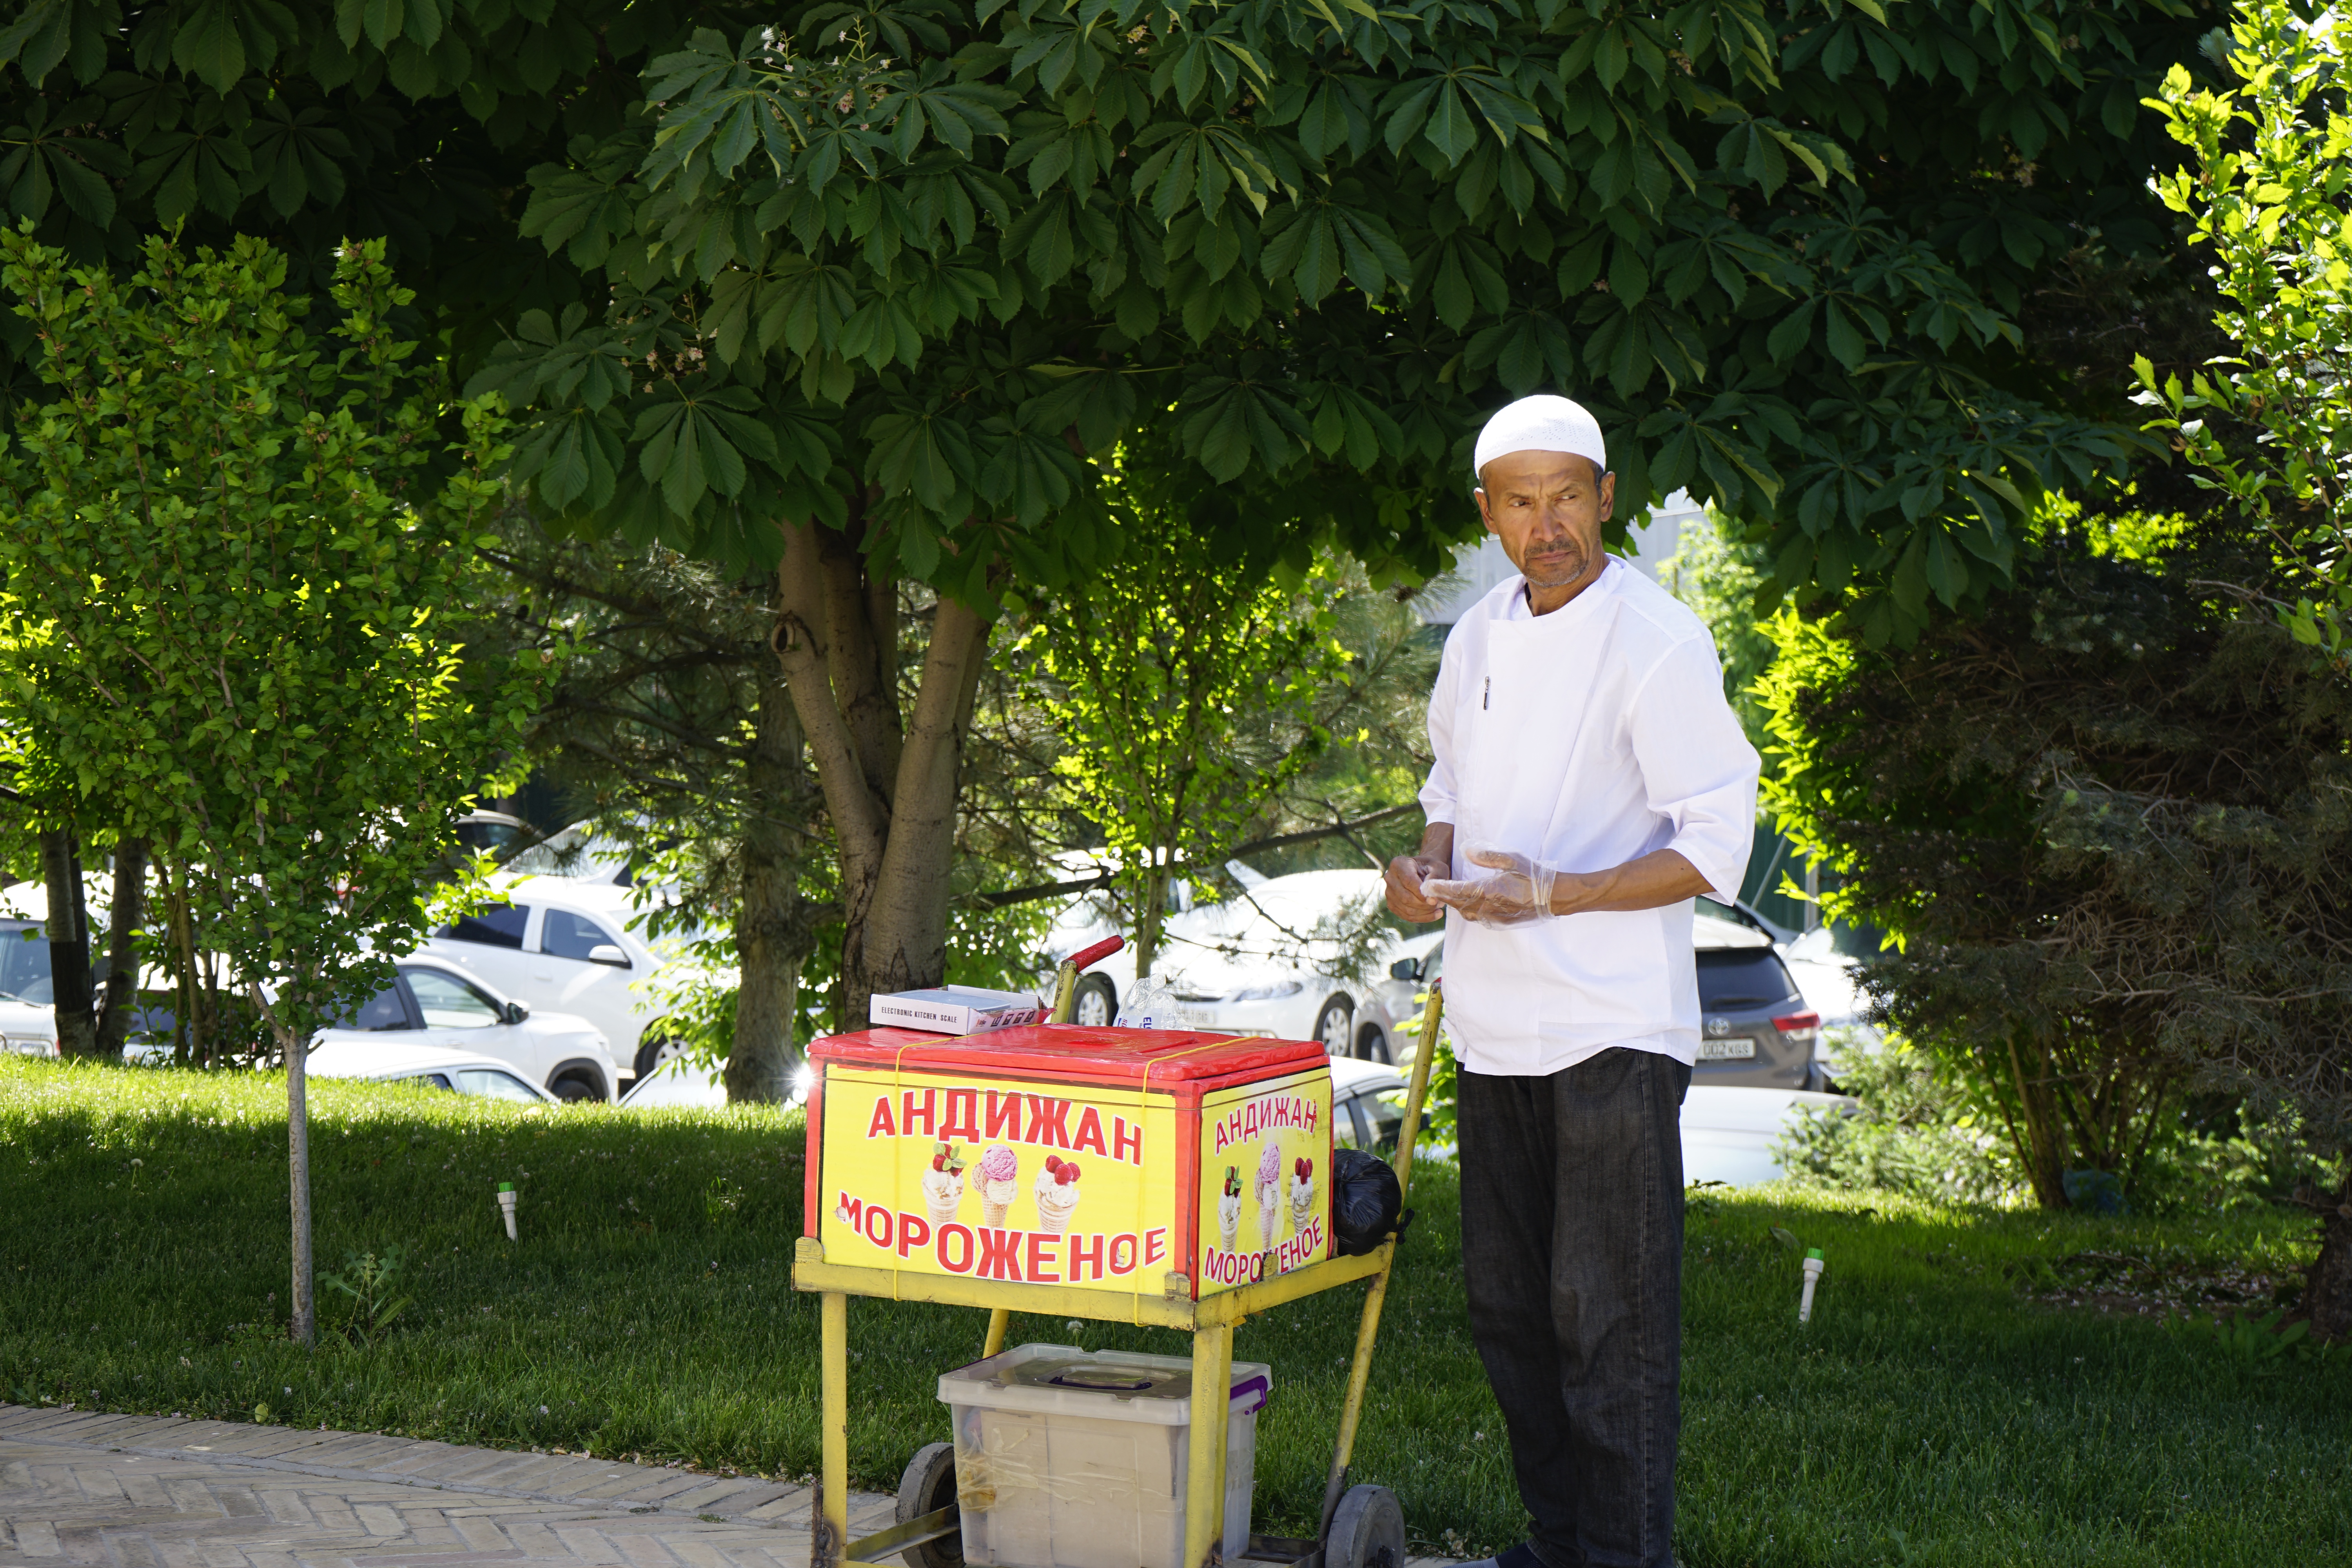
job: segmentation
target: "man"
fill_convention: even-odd
[[[1506,1422],[1532,1538],[1501,1555],[1499,1568],[1646,1568],[1672,1563],[1673,1476],[1677,1437],[1682,1187],[1678,1116],[1699,1038],[1692,898],[1737,896],[1751,847],[1759,760],[1728,708],[1710,634],[1688,609],[1601,547],[1615,493],[1598,423],[1569,399],[1537,395],[1502,409],[1476,442],[1477,505],[1518,572],[1465,614],[1449,637],[1427,716],[1434,763],[1421,797],[1428,824],[1418,853],[1388,867],[1388,907],[1409,921],[1445,918],[1444,1006],[1456,1047],[1464,1254],[1472,1330]]]

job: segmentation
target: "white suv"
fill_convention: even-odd
[[[654,949],[641,930],[646,911],[635,907],[631,889],[567,877],[500,875],[493,880],[509,901],[483,908],[435,934],[419,951],[479,977],[491,986],[534,1006],[580,1016],[604,1034],[625,1077],[643,1076],[677,1048],[661,1031],[661,1007],[640,983],[676,960]]]

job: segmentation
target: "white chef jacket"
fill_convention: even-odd
[[[1466,858],[1474,847],[1502,847],[1568,872],[1604,871],[1663,847],[1679,851],[1723,899],[1737,897],[1751,853],[1760,761],[1723,695],[1719,661],[1708,629],[1689,609],[1640,573],[1612,558],[1598,579],[1563,607],[1539,617],[1530,611],[1520,575],[1499,584],[1460,619],[1448,637],[1427,715],[1434,763],[1420,797],[1428,821],[1454,824],[1454,877],[1487,875]],[[1445,911],[1444,1011],[1463,1066],[1488,1075],[1548,1075],[1612,1047],[1633,1047],[1695,1062],[1701,1019],[1693,945],[1694,903],[1638,911],[1589,911],[1502,928]]]

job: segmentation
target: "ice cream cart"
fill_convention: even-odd
[[[1013,1311],[1172,1328],[1191,1334],[1190,1384],[1196,1412],[1230,1381],[1234,1328],[1252,1315],[1354,1281],[1369,1281],[1316,1540],[1250,1535],[1240,1557],[1300,1568],[1402,1568],[1402,1513],[1386,1488],[1346,1484],[1397,1236],[1358,1256],[1337,1256],[1329,1225],[1333,1101],[1326,1047],[1308,1042],[1049,1023],[961,1037],[877,1027],[814,1044],[805,1221],[795,1256],[793,1287],[821,1295],[822,1445],[812,1568],[904,1558],[917,1568],[948,1568],[961,1561],[960,1510],[952,1451],[938,1443],[918,1455],[902,1485],[897,1525],[856,1542],[847,1538],[847,1300],[852,1295],[987,1309],[983,1359],[999,1355]],[[1191,1418],[1181,1473],[1182,1568],[1204,1568],[1225,1544],[1227,1421]],[[1439,1010],[1433,993],[1412,1070],[1395,1166],[1402,1184],[1408,1177]]]

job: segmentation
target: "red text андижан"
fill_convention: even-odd
[[[1107,1130],[1101,1110],[1052,1096],[965,1088],[912,1089],[876,1097],[869,1118],[866,1138],[909,1137],[942,1141],[1003,1142],[1092,1153],[1141,1166],[1144,1154],[1144,1128],[1113,1112]]]

